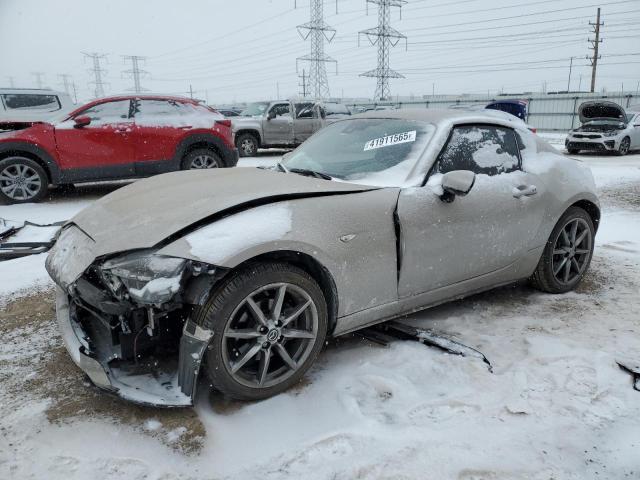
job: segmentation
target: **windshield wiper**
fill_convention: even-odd
[[[290,172],[295,173],[303,175],[310,176],[326,180],[333,180],[333,177],[332,177],[327,174],[308,169],[298,168],[292,168],[287,170]]]

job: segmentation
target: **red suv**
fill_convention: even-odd
[[[107,97],[91,102],[50,123],[36,123],[24,129],[0,133],[0,200],[11,203],[36,202],[45,196],[50,185],[142,177],[182,169],[233,167],[238,163],[238,153],[233,141],[230,121],[214,110],[188,98],[161,96],[137,96]]]

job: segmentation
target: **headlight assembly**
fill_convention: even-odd
[[[99,268],[104,280],[115,293],[119,288],[121,283],[126,288],[131,299],[141,304],[160,304],[168,301],[178,292],[182,278],[186,268],[187,260],[179,258],[157,255],[152,251],[146,250],[127,254],[105,261]]]

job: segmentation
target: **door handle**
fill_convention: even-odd
[[[537,194],[537,187],[534,185],[520,185],[513,188],[512,193],[514,198],[520,198],[524,196],[531,196]]]

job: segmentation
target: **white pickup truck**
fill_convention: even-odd
[[[297,101],[284,100],[280,101],[258,102],[250,104],[239,116],[232,118],[232,127],[235,137],[235,143],[241,157],[252,156],[256,154],[258,148],[276,148],[280,147],[289,148],[297,146],[303,142],[319,129],[341,117],[350,115],[348,109],[342,105],[303,100]]]

